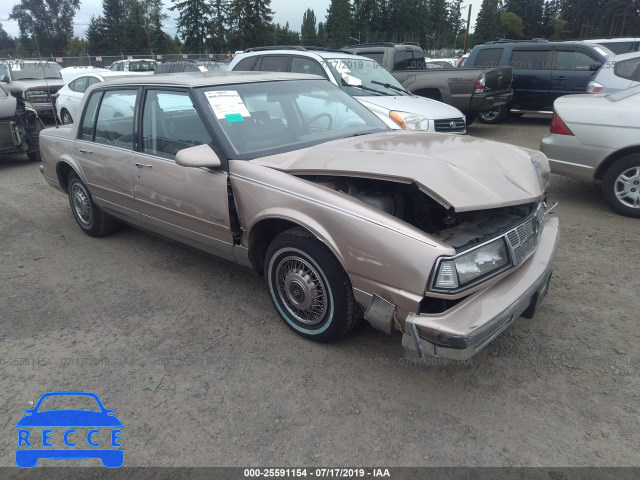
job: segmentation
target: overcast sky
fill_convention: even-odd
[[[313,9],[318,22],[324,21],[330,0],[307,0],[303,2],[295,2],[291,0],[272,0],[271,7],[274,12],[274,22],[282,24],[289,22],[290,28],[299,31],[303,15],[307,8]],[[81,0],[81,6],[75,17],[74,29],[76,36],[83,37],[91,16],[99,16],[102,12],[102,0]],[[11,9],[19,1],[13,0],[0,0],[0,22],[7,33],[14,37],[19,35],[19,30],[16,22],[8,19]],[[482,0],[469,0],[463,4],[463,15],[466,19],[467,5],[472,4],[472,15],[471,28],[472,30]],[[171,17],[175,15],[175,12],[166,11],[170,18],[165,22],[165,31],[172,36],[176,34],[175,22]],[[165,6],[171,6],[171,0],[164,0]]]

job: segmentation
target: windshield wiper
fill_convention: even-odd
[[[382,92],[372,88],[364,86],[365,85],[356,85],[350,84],[346,82],[343,80],[342,82],[344,87],[345,86],[356,88],[363,90],[372,92],[381,95],[385,96],[388,95],[386,92]]]
[[[388,83],[379,82],[372,79],[370,83],[377,85],[383,86],[383,87],[397,91],[405,95],[408,93],[405,89],[397,87]]]

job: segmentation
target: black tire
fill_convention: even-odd
[[[502,105],[501,107],[497,107],[490,110],[485,111],[478,114],[478,121],[484,124],[497,124],[502,122],[504,118],[505,114],[505,109]]]
[[[62,109],[61,112],[61,120],[62,124],[68,125],[69,124],[73,124],[73,120],[70,114],[66,109]]]
[[[472,124],[476,121],[477,117],[477,115],[475,114],[467,114],[465,115],[466,125],[468,126]]]
[[[287,325],[298,334],[308,339],[319,342],[327,342],[344,337],[353,331],[360,318],[360,312],[354,300],[352,287],[349,278],[338,261],[329,249],[309,232],[301,228],[293,228],[282,233],[273,240],[266,252],[264,270],[270,296],[274,306]]]
[[[117,226],[116,221],[103,212],[94,202],[90,193],[86,186],[74,172],[69,175],[67,189],[72,213],[77,223],[84,232],[89,235],[95,237],[99,237],[107,235],[113,232]]]
[[[604,198],[613,210],[622,215],[635,218],[640,218],[640,154],[632,154],[617,161],[609,167],[604,176],[603,181],[601,186]]]

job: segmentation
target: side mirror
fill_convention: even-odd
[[[597,71],[601,68],[602,64],[600,63],[594,63],[590,65],[590,71]]]
[[[195,167],[218,168],[221,166],[221,162],[219,158],[209,145],[205,144],[180,150],[176,153],[175,160],[177,164],[186,167]]]
[[[17,87],[11,87],[10,90],[11,95],[18,99],[22,99],[24,98],[24,94],[23,90]]]

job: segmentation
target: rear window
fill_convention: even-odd
[[[614,102],[620,101],[636,95],[640,95],[640,85],[635,87],[629,88],[625,90],[622,90],[618,92],[606,95],[607,100]]]
[[[384,53],[382,52],[359,52],[358,55],[364,56],[371,59],[375,61],[382,66]]]
[[[621,54],[630,52],[634,51],[634,47],[635,43],[634,41],[622,41],[618,42],[610,42],[602,43],[602,45],[610,50],[616,54]]]
[[[616,62],[614,68],[614,72],[616,76],[630,80],[636,81],[640,81],[640,56],[638,57]]]
[[[474,66],[479,67],[494,67],[499,66],[503,51],[503,48],[484,48],[479,51],[477,56],[474,62]]]
[[[401,50],[395,52],[394,59],[394,70],[421,69],[425,69],[425,62],[424,53],[420,50]]]

